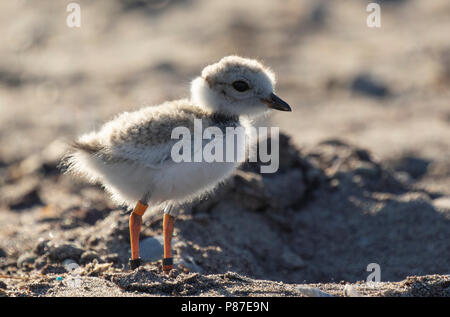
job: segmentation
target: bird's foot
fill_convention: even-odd
[[[130,269],[133,270],[137,268],[142,264],[142,260],[139,258],[135,259],[129,259],[129,263],[128,264]]]
[[[173,258],[163,258],[162,263],[162,268],[164,273],[168,274],[173,268]]]

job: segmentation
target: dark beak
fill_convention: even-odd
[[[282,111],[292,111],[291,107],[284,101],[273,93],[272,92],[268,99],[261,99],[262,101],[266,103],[268,107],[274,109]]]

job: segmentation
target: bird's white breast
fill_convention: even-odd
[[[210,163],[204,162],[181,162],[179,163],[172,163],[164,168],[164,171],[156,172],[154,175],[155,182],[153,188],[152,199],[156,203],[167,201],[177,202],[181,202],[192,199],[205,193],[213,189],[219,183],[229,177],[239,164],[235,162],[214,162]]]
[[[217,185],[230,176],[233,172],[245,159],[246,141],[247,139],[245,127],[241,127],[242,138],[228,138],[224,135],[211,139],[203,140],[200,150],[192,143],[192,153],[190,161],[183,161],[176,163],[170,160],[163,164],[159,170],[153,172],[152,200],[156,202],[172,201],[173,202],[182,202],[199,196],[210,191]],[[213,159],[207,157],[209,152],[205,150],[208,143],[210,145],[214,143],[222,149],[222,155]],[[197,162],[194,161],[195,157],[194,152],[199,153],[197,152],[202,151],[201,160]]]

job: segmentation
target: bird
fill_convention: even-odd
[[[156,106],[147,106],[132,112],[124,112],[104,124],[97,130],[82,135],[72,144],[71,149],[62,161],[66,169],[66,173],[80,177],[92,183],[100,183],[116,204],[132,210],[129,219],[131,257],[128,264],[130,269],[135,269],[143,264],[139,254],[139,236],[142,225],[142,218],[149,205],[163,211],[163,248],[162,271],[168,274],[174,268],[171,243],[175,220],[179,207],[211,192],[230,177],[242,162],[234,161],[176,161],[173,157],[173,148],[178,140],[173,138],[173,131],[178,127],[182,127],[195,134],[195,122],[201,120],[202,129],[215,128],[225,131],[229,127],[248,129],[256,118],[275,110],[292,111],[291,107],[274,93],[276,81],[274,72],[257,60],[234,55],[224,57],[203,69],[200,75],[192,80],[190,86],[190,98],[168,101]]]

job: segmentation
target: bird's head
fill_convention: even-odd
[[[234,115],[244,115],[255,116],[266,112],[269,108],[284,111],[291,111],[290,106],[280,98],[274,94],[275,76],[271,70],[265,67],[258,61],[237,56],[228,56],[223,58],[218,62],[208,66],[203,69],[201,76],[194,79],[191,85],[191,97],[193,102],[200,106],[211,110],[217,112]]]

